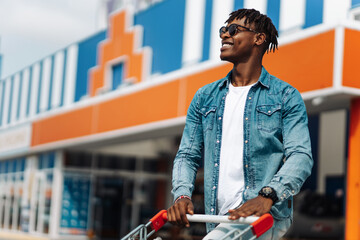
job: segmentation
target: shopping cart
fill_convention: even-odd
[[[241,230],[237,229],[229,232],[219,240],[232,239],[243,239],[243,236],[251,234],[251,237],[247,238],[250,240],[255,239],[259,237],[273,226],[273,217],[267,213],[260,217],[250,216],[251,217],[242,218],[242,217],[236,220],[229,220],[227,216],[207,215],[197,214],[191,215],[187,214],[187,217],[190,222],[197,222],[220,223],[227,223],[248,225],[245,229]],[[152,218],[150,220],[147,224],[141,224],[127,235],[120,240],[145,240],[147,239],[161,228],[167,221],[167,210],[162,210]]]

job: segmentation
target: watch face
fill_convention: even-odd
[[[272,189],[269,187],[265,187],[262,189],[263,193],[267,194],[271,194],[272,193]]]

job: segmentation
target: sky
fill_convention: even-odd
[[[56,51],[85,38],[100,30],[98,23],[98,11],[101,0],[0,0],[0,53],[2,56],[2,66],[1,79],[2,79],[55,52]]]

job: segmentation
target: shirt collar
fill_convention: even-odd
[[[264,67],[262,67],[261,75],[260,76],[258,82],[254,85],[260,84],[265,87],[268,88],[269,88],[270,80],[270,75]],[[219,88],[221,88],[225,86],[226,86],[227,88],[231,81],[232,71],[232,70],[227,74],[227,76],[221,80],[219,84]]]

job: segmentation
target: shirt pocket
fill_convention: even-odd
[[[203,106],[200,110],[200,112],[202,116],[202,126],[204,131],[211,130],[213,129],[214,121],[216,113],[216,108],[215,106],[211,106],[207,107]]]
[[[257,109],[257,123],[258,129],[267,132],[272,132],[278,129],[281,129],[281,106],[280,104],[276,104],[274,105],[261,105],[257,106],[256,111]]]

